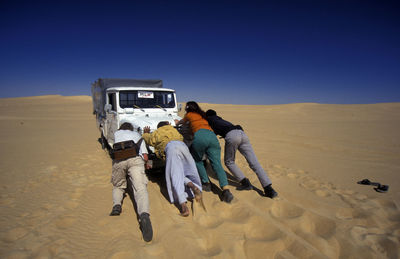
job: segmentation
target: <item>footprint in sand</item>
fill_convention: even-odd
[[[198,217],[197,222],[203,227],[207,228],[211,228],[211,229],[219,227],[220,225],[224,223],[223,219],[219,218],[220,217],[215,217],[215,215],[212,216],[207,214],[205,214],[200,217]]]
[[[387,258],[398,258],[399,253],[398,249],[399,245],[399,240],[390,236],[384,229],[378,228],[370,228],[359,226],[355,226],[350,230],[350,234],[359,246],[367,246],[374,251],[380,256],[378,257]]]
[[[263,218],[258,216],[253,216],[248,220],[248,224],[246,224],[244,229],[245,231],[245,237],[247,240],[251,240],[267,242],[271,242],[276,240],[280,240],[285,238],[286,234],[279,229],[276,225],[267,221]]]
[[[300,184],[300,186],[301,186],[307,190],[311,191],[315,191],[320,188],[320,186],[321,184],[316,180],[310,177],[305,177]]]
[[[287,176],[291,179],[298,179],[300,176],[298,174],[294,173],[288,173]]]
[[[208,258],[220,255],[222,253],[222,249],[219,245],[218,240],[213,240],[216,238],[212,238],[208,239],[199,239],[198,242],[200,247],[202,251],[200,252],[201,254],[202,255]]]
[[[367,217],[366,213],[361,209],[353,208],[338,208],[335,215],[336,217],[337,218],[343,220],[348,220],[365,218]]]
[[[276,202],[271,206],[270,212],[272,216],[278,219],[292,219],[300,217],[304,214],[305,210],[293,204],[283,200],[282,201]]]
[[[305,212],[301,221],[300,226],[301,231],[302,231],[306,233],[310,233],[316,235],[325,239],[328,239],[334,235],[336,231],[336,222],[333,220],[326,217],[315,214],[308,211],[306,213]]]
[[[283,251],[279,252],[276,258],[323,258],[327,257],[322,255],[316,248],[298,240],[296,240],[287,245]]]
[[[241,205],[234,205],[229,209],[223,210],[220,215],[221,218],[225,220],[226,220],[243,224],[246,223],[251,216],[252,214],[249,208],[245,206]]]
[[[316,195],[320,197],[329,197],[331,195],[329,191],[324,189],[317,189],[315,192]]]

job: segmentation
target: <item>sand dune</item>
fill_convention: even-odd
[[[162,175],[150,175],[149,189],[151,214],[154,231],[153,241],[147,244],[142,240],[133,203],[129,196],[125,198],[121,217],[108,217],[112,205],[110,177],[111,160],[98,141],[99,136],[92,110],[91,98],[87,96],[65,97],[59,96],[0,99],[0,258],[249,258],[398,258],[400,254],[400,103],[358,105],[296,104],[257,106],[202,104],[203,109],[214,109],[225,118],[243,126],[263,167],[267,170],[280,197],[273,200],[262,196],[260,183],[239,154],[237,162],[255,187],[253,191],[236,191],[237,182],[229,175],[231,189],[235,197],[232,204],[221,203],[217,192],[203,193],[207,213],[193,203],[194,212],[187,218],[180,217],[176,208],[167,201]],[[375,192],[372,186],[359,185],[355,182],[366,178],[391,186],[386,194]],[[217,181],[210,171],[213,183]]]

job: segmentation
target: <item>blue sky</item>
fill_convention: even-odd
[[[90,84],[98,78],[118,78],[163,79],[164,87],[176,89],[179,101],[195,100],[199,102],[245,104],[276,104],[306,102],[331,103],[359,103],[400,102],[400,4],[394,1],[185,1],[35,1],[1,0],[0,8],[0,98],[54,94],[69,95],[90,95]]]

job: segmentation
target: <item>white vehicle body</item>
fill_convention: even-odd
[[[142,134],[144,127],[149,126],[152,133],[157,128],[157,124],[162,121],[168,121],[171,125],[175,125],[174,119],[182,119],[178,115],[178,105],[176,97],[175,90],[171,89],[163,88],[161,80],[113,79],[100,79],[92,84],[93,111],[96,116],[97,125],[101,134],[103,146],[108,145],[112,147],[114,143],[114,133],[124,122],[128,122],[132,124],[135,130]]]

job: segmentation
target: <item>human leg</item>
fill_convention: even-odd
[[[125,161],[121,161],[123,162],[119,162],[113,163],[112,172],[111,182],[113,186],[112,195],[113,205],[112,210],[110,214],[110,216],[119,216],[122,211],[122,202],[126,187],[126,165]]]
[[[110,216],[118,216],[121,214],[122,210],[122,201],[125,190],[125,189],[117,187],[113,187],[112,195],[113,199],[113,205],[112,210],[110,214]]]
[[[258,160],[250,143],[249,139],[246,134],[242,131],[241,132],[242,136],[242,140],[241,143],[238,148],[241,154],[244,156],[250,167],[256,174],[262,186],[265,187],[271,184],[271,181],[262,167]]]
[[[192,145],[192,155],[194,159],[196,167],[202,183],[209,183],[209,179],[205,168],[202,160],[205,153],[207,147],[207,143],[204,138],[204,130],[199,129],[194,135],[194,137]]]
[[[220,157],[221,155],[221,151],[220,146],[218,140],[216,136],[213,132],[210,132],[207,137],[208,137],[209,145],[206,151],[206,153],[213,169],[216,172],[219,183],[222,190],[222,200],[225,202],[229,203],[233,200],[233,196],[228,187],[228,183],[227,178],[225,171],[222,166]]]
[[[152,240],[153,234],[152,225],[150,220],[149,207],[149,200],[147,188],[148,179],[145,173],[144,162],[141,157],[136,157],[128,160],[128,176],[129,176],[137,209],[137,212],[139,216],[139,223],[142,234],[144,241],[148,242]]]
[[[225,171],[222,166],[221,161],[221,149],[218,140],[216,136],[213,132],[209,131],[205,137],[206,141],[207,139],[208,145],[206,151],[207,156],[211,163],[211,165],[216,174],[219,181],[220,187],[222,188],[228,185],[227,177]]]
[[[245,176],[238,166],[235,163],[235,156],[239,146],[240,145],[242,140],[240,130],[232,130],[226,134],[225,141],[224,162],[226,166],[230,171],[237,179],[240,183],[245,177]]]
[[[181,204],[187,201],[187,194],[185,191],[185,180],[183,163],[181,157],[179,146],[180,142],[172,141],[167,144],[165,151],[166,155],[166,164],[165,175],[167,184],[167,188],[169,193],[171,203],[177,202]]]
[[[138,214],[140,215],[143,213],[149,213],[149,200],[148,193],[147,189],[148,179],[145,173],[144,162],[141,157],[137,157],[129,159],[129,164],[128,175],[130,179]]]
[[[185,179],[185,185],[187,185],[187,183],[191,182],[202,191],[201,183],[201,180],[197,170],[196,164],[192,155],[187,147],[183,142],[179,142],[180,158],[182,162]]]

